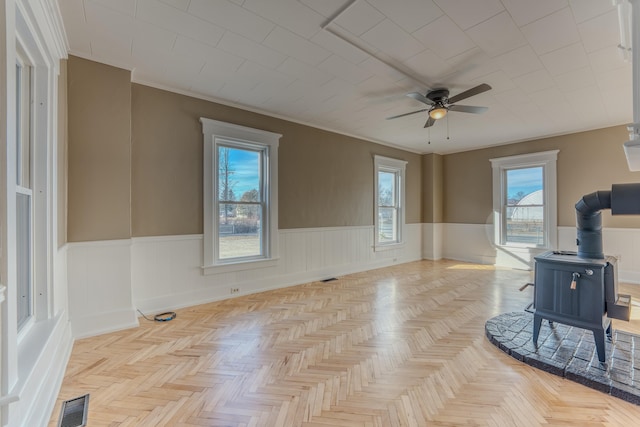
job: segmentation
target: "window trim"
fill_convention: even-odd
[[[404,230],[406,224],[405,220],[406,200],[405,194],[406,180],[405,178],[407,161],[382,156],[378,155],[374,155],[374,250],[379,251],[392,249],[405,245]],[[396,189],[398,196],[397,240],[392,242],[379,242],[378,238],[379,234],[379,202],[378,175],[380,171],[392,172],[397,174],[399,178],[396,184]]]
[[[542,249],[551,249],[557,247],[557,154],[559,150],[546,151],[491,159],[493,183],[493,210],[494,244],[500,247]],[[543,167],[544,223],[544,231],[545,237],[543,245],[536,245],[506,242],[504,210],[506,203],[506,170],[529,168],[531,167]]]
[[[207,118],[200,117],[204,139],[203,203],[204,215],[204,229],[202,271],[204,275],[274,266],[278,262],[278,150],[280,134],[219,121]],[[252,147],[264,149],[263,161],[266,166],[263,186],[266,208],[267,221],[263,223],[263,236],[266,240],[263,251],[265,255],[258,257],[247,257],[227,259],[219,259],[218,253],[217,228],[217,222],[214,215],[217,204],[217,148],[219,144],[226,146],[236,146],[240,148]]]

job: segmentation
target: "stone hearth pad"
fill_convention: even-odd
[[[606,340],[606,364],[598,362],[593,335],[591,331],[554,322],[552,326],[544,319],[538,340],[538,349],[533,344],[533,314],[526,312],[512,312],[502,314],[488,320],[485,325],[486,336],[496,346],[516,359],[532,366],[601,391],[640,406],[640,348],[636,353],[636,349],[640,344],[640,336],[626,332],[614,330],[611,341]]]

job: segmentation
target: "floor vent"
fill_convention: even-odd
[[[86,426],[89,400],[89,394],[72,399],[63,402],[60,419],[58,427],[77,427]]]

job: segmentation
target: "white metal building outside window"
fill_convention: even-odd
[[[497,245],[526,247],[533,248],[554,248],[557,243],[556,173],[556,162],[558,150],[491,159],[493,171],[493,200],[495,241]]]

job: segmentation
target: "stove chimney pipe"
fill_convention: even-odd
[[[640,182],[630,184],[613,184],[611,191],[599,191],[583,196],[576,204],[578,258],[604,259],[602,239],[601,209],[611,209],[612,215],[627,214],[635,215],[640,214]]]

